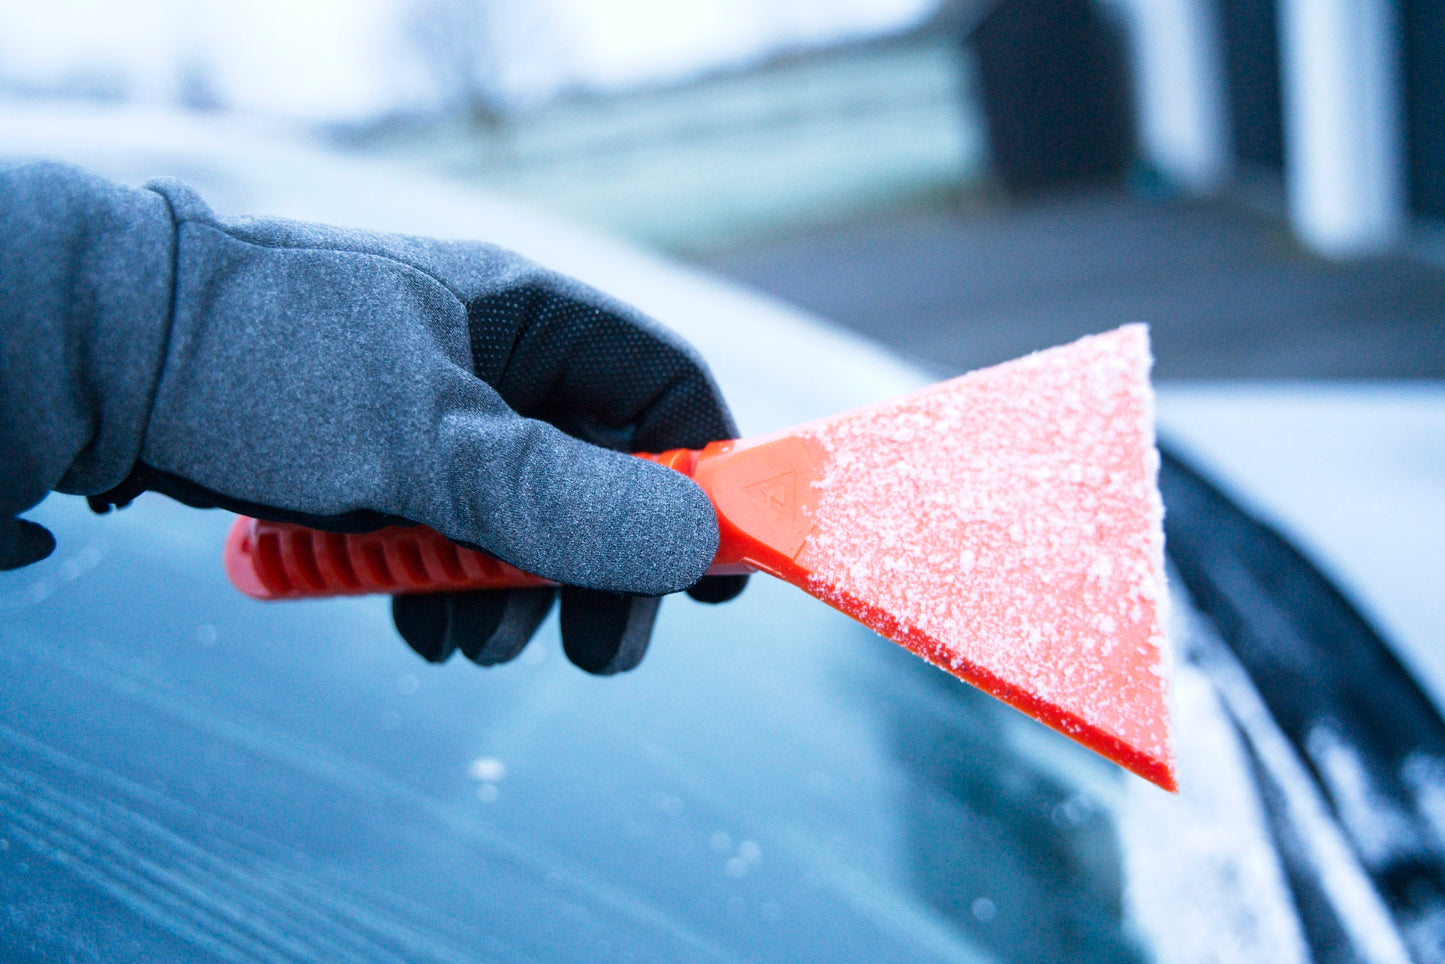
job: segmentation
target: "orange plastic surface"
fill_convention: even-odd
[[[1175,789],[1167,700],[1168,653],[1159,611],[1166,593],[1146,329],[1132,326],[945,382],[915,394],[766,437],[645,456],[692,477],[714,502],[721,540],[711,574],[765,571],[803,589],[954,675],[986,691],[1167,790]],[[226,564],[234,584],[255,597],[273,599],[376,592],[423,592],[542,585],[546,582],[420,527],[357,535],[324,534],[299,527],[241,519],[227,541]]]

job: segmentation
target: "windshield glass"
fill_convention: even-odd
[[[760,577],[738,603],[714,609],[669,599],[649,656],[638,671],[615,679],[590,679],[564,661],[551,628],[515,663],[485,672],[460,660],[438,667],[421,662],[393,635],[384,597],[286,605],[250,602],[227,585],[217,555],[230,516],[192,511],[149,495],[111,519],[92,518],[80,500],[52,499],[33,516],[55,530],[62,547],[50,561],[0,578],[0,722],[6,946],[101,960],[639,960],[1122,961],[1144,958],[1124,928],[1122,865],[1114,815],[1126,777],[1108,764],[791,589]]]

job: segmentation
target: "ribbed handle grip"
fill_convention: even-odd
[[[425,526],[388,528],[364,534],[343,534],[318,531],[302,526],[241,517],[232,528],[225,550],[225,565],[232,582],[246,594],[263,599],[293,599],[380,593],[427,593],[465,590],[525,588],[554,584],[483,553],[464,548]],[[690,476],[697,463],[698,451],[680,449],[658,454],[638,455]]]
[[[545,586],[551,583],[482,553],[464,548],[426,527],[389,528],[363,534],[341,534],[242,517],[233,527],[226,547],[226,567],[232,582],[246,594],[262,599],[290,599],[378,593],[415,593]]]

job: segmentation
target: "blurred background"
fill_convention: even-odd
[[[164,0],[0,0],[0,159],[57,156],[130,181],[179,175],[224,213],[269,213],[500,242],[608,290],[683,331],[711,362],[747,435],[783,427],[1129,321],[1152,325],[1166,436],[1305,549],[1383,631],[1383,640],[1311,563],[1171,460],[1165,479],[1175,601],[1182,797],[1167,799],[785,587],[764,579],[718,612],[671,601],[641,670],[602,684],[566,669],[539,639],[508,671],[425,670],[393,636],[382,597],[278,609],[241,600],[214,565],[228,519],[150,498],[105,521],[60,498],[36,511],[62,538],[57,556],[0,584],[0,855],[0,947],[104,947],[92,960],[183,960],[196,925],[214,929],[219,960],[282,960],[275,935],[349,959],[470,960],[459,948],[501,960],[799,960],[836,946],[867,960],[1445,961],[1445,609],[1439,603],[1445,511],[1445,0]]]
[[[136,0],[0,1],[0,135],[9,154],[37,151],[113,116],[160,143],[199,118],[239,117],[223,137],[264,129],[483,188],[714,270],[861,332],[940,372],[979,366],[1131,320],[1153,325],[1160,379],[1442,377],[1445,360],[1445,0],[704,0],[684,5],[645,0]]]

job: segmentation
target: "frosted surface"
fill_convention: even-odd
[[[1077,723],[1087,724],[1166,765],[1169,754],[1164,672],[1166,652],[1159,611],[1166,598],[1162,559],[1162,510],[1156,484],[1158,456],[1154,445],[1147,328],[1130,326],[958,378],[897,400],[819,423],[810,430],[831,455],[820,486],[814,531],[797,560],[816,575],[812,591],[847,610],[850,597],[898,619],[898,627],[876,626],[937,663],[1014,701],[1018,690],[1059,711],[1061,728],[1078,736]]]

